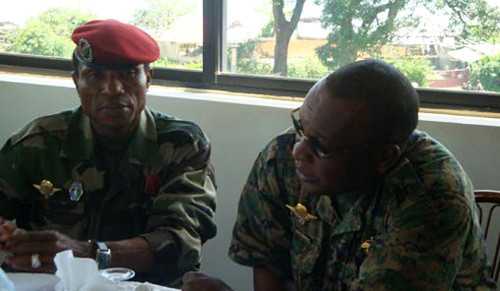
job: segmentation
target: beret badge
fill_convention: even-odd
[[[92,49],[90,44],[86,39],[82,38],[78,41],[78,46],[77,50],[79,58],[83,61],[88,63],[92,63],[93,59],[93,56]]]

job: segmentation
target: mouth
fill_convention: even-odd
[[[98,107],[98,111],[107,112],[122,111],[127,110],[131,107],[129,106],[130,105],[118,103],[120,104],[105,104]]]
[[[300,180],[304,183],[315,183],[319,182],[319,178],[316,177],[308,174],[303,173],[298,167],[296,170],[296,173]]]

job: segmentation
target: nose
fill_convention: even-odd
[[[114,72],[109,72],[109,71],[104,74],[103,73],[100,89],[101,94],[106,95],[114,96],[115,95],[119,95],[124,93],[124,85],[118,74]]]
[[[299,162],[300,161],[310,161],[314,158],[314,154],[309,144],[308,143],[307,138],[303,137],[297,139],[294,145],[292,153],[294,160]]]

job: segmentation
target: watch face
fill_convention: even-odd
[[[100,271],[100,274],[104,277],[112,281],[113,282],[118,282],[128,280],[134,277],[135,276],[135,272],[131,269],[127,268],[108,268]]]
[[[97,246],[98,249],[101,250],[109,250],[109,249],[105,243],[103,242],[98,242],[100,241],[96,242]]]
[[[109,249],[105,249],[103,250],[99,248],[97,251],[96,256],[96,260],[98,267],[98,269],[103,269],[107,268],[110,264],[111,260],[111,250]]]

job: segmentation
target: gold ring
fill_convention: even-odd
[[[31,266],[33,269],[37,269],[37,268],[41,267],[40,255],[38,254],[32,254],[31,259]]]

